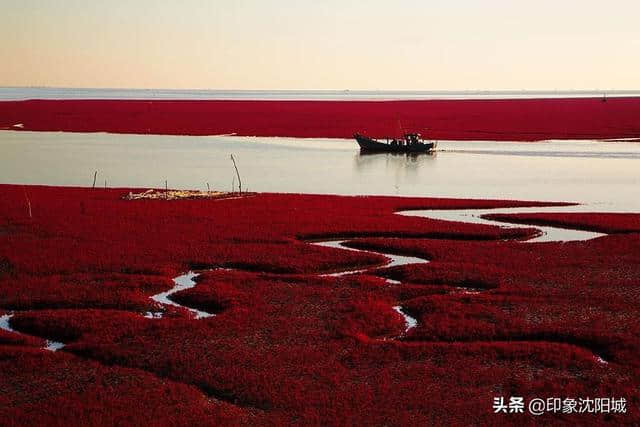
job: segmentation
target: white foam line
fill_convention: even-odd
[[[192,288],[197,284],[193,279],[200,275],[192,271],[189,271],[173,279],[175,286],[169,290],[152,296],[151,299],[164,305],[169,305],[186,309],[192,313],[195,317],[197,319],[215,316],[215,314],[206,312],[182,305],[173,301],[169,297],[171,295],[184,290]],[[162,313],[158,312],[148,312],[144,317],[151,318],[162,318]]]
[[[0,329],[20,335],[26,336],[30,336],[30,335],[22,333],[14,329],[10,325],[10,320],[12,316],[13,318],[13,313],[7,314],[0,316]],[[45,340],[45,346],[43,346],[43,349],[54,352],[64,347],[66,345],[63,343],[50,340]]]

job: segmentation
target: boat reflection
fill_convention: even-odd
[[[404,185],[419,185],[426,169],[430,169],[436,164],[437,152],[419,153],[368,153],[360,152],[354,156],[354,165],[353,169],[356,174],[371,178],[383,174],[386,178],[388,184],[393,184],[395,194],[400,194]]]
[[[354,157],[356,168],[360,168],[379,167],[384,164],[389,167],[400,168],[413,168],[418,167],[423,164],[431,163],[436,159],[437,155],[435,151],[423,153],[374,153],[363,151],[358,152]]]

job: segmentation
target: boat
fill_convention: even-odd
[[[372,138],[356,133],[354,137],[359,145],[362,152],[383,152],[406,153],[428,153],[433,151],[438,144],[434,141],[427,141],[422,139],[419,133],[407,133],[401,138],[386,138],[382,140]]]

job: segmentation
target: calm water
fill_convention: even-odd
[[[165,179],[172,188],[206,189],[207,181],[213,189],[230,190],[234,174],[230,153],[236,157],[245,188],[251,191],[347,194],[371,194],[576,201],[586,203],[602,211],[640,211],[640,144],[631,142],[555,141],[536,143],[492,142],[440,142],[436,154],[413,156],[386,154],[361,155],[353,140],[240,137],[228,136],[207,137],[43,132],[0,131],[0,183],[14,183],[83,186],[92,186],[94,171],[98,171],[98,184],[119,187],[163,188]]]
[[[190,100],[199,99],[240,99],[289,100],[378,100],[403,99],[478,99],[515,98],[600,97],[605,94],[609,97],[628,96],[640,96],[640,91],[555,91],[390,91],[308,90],[304,91],[288,90],[275,91],[271,90],[181,90],[159,89],[102,89],[80,88],[22,88],[0,87],[0,100],[47,99],[182,99]]]

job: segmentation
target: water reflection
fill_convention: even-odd
[[[360,168],[381,167],[381,166],[399,168],[416,168],[428,162],[432,161],[436,158],[437,154],[436,152],[423,153],[374,153],[360,152],[355,156],[354,156],[356,168]]]
[[[354,172],[365,176],[378,174],[384,171],[393,186],[393,194],[401,194],[401,188],[405,182],[409,183],[418,181],[421,168],[430,166],[428,165],[436,160],[437,152],[421,153],[370,153],[361,151],[354,156]]]
[[[362,194],[576,201],[597,204],[599,210],[640,210],[640,201],[636,194],[640,179],[637,164],[640,153],[640,145],[632,142],[554,141],[543,143],[457,142],[440,141],[438,152],[419,154],[391,153],[361,154],[355,140],[240,137],[204,137],[115,134],[0,131],[0,183],[91,186],[94,172],[98,170],[98,182],[113,187],[161,188],[166,178],[171,188],[206,190],[208,182],[213,190],[229,190],[235,173],[228,155],[234,154],[245,186],[251,191],[344,194]]]

